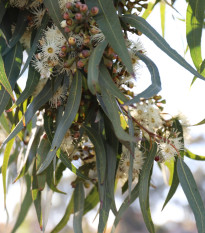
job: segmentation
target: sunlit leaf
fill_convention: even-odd
[[[14,102],[15,100],[12,90],[11,86],[9,82],[9,79],[7,77],[4,66],[4,62],[1,55],[0,56],[0,84],[2,84],[5,89],[9,94]]]
[[[186,36],[192,59],[194,64],[198,71],[202,62],[201,45],[201,40],[203,25],[204,20],[205,2],[202,0],[189,0],[189,4],[187,8],[186,19]]]
[[[161,1],[160,2],[160,8],[161,22],[162,35],[164,39],[165,27],[165,14],[166,6],[165,2]]]
[[[190,158],[191,159],[202,161],[205,161],[205,156],[198,155],[193,153],[186,148],[184,152],[184,155]]]

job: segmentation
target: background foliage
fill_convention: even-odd
[[[88,0],[84,2],[48,0],[40,1],[6,1],[0,0],[0,80],[1,84],[0,95],[1,128],[8,134],[1,146],[1,150],[4,157],[1,171],[3,179],[5,208],[6,208],[7,170],[12,164],[16,164],[17,174],[15,181],[24,179],[27,189],[18,217],[12,232],[15,232],[24,220],[32,203],[34,204],[40,228],[45,231],[47,221],[46,212],[50,209],[42,207],[42,194],[47,190],[71,197],[62,219],[52,232],[58,232],[65,226],[71,215],[73,215],[73,232],[82,233],[82,217],[100,202],[98,232],[104,232],[110,211],[116,216],[112,230],[113,233],[124,212],[135,199],[139,198],[141,211],[148,231],[155,232],[155,228],[151,215],[149,203],[149,192],[154,163],[157,162],[160,168],[164,165],[170,169],[170,189],[164,204],[163,209],[175,193],[177,186],[181,185],[195,217],[198,232],[205,232],[205,214],[204,205],[191,171],[184,161],[184,156],[204,161],[202,156],[195,155],[184,147],[182,122],[177,118],[164,119],[156,113],[163,111],[164,100],[156,94],[162,89],[157,65],[146,56],[144,49],[130,41],[131,34],[145,35],[170,57],[194,75],[193,83],[196,78],[204,79],[204,61],[201,54],[201,37],[204,26],[204,1],[187,0],[186,30],[188,47],[196,69],[187,63],[157,32],[146,20],[156,4],[160,4],[162,31],[164,35],[165,15],[165,4],[174,8],[175,0],[170,4],[165,1],[147,2],[143,1],[103,0]],[[140,60],[145,63],[150,73],[151,85],[138,94],[133,91],[136,75],[135,64]],[[78,176],[72,183],[73,193],[68,195],[57,188],[65,169],[69,169]],[[127,191],[127,196],[118,210],[115,206],[115,187],[121,178],[124,182],[122,192]],[[28,76],[25,89],[21,90],[16,81],[28,68]],[[27,53],[27,59],[24,65],[22,61],[24,53]],[[80,166],[74,165],[78,159]]]

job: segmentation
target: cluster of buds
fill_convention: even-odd
[[[63,15],[64,20],[61,22],[61,26],[64,30],[68,38],[66,44],[62,46],[59,55],[63,60],[65,69],[68,69],[74,65],[76,67],[80,69],[84,68],[85,72],[87,71],[87,65],[89,57],[91,53],[92,48],[96,45],[92,39],[92,36],[102,31],[96,27],[96,23],[93,18],[93,16],[97,15],[99,11],[98,7],[93,7],[89,12],[88,6],[79,2],[74,3],[68,2],[66,5]],[[96,30],[93,29],[96,28]]]
[[[120,6],[122,9],[124,14],[125,13],[132,13],[134,9],[135,10],[138,10],[136,11],[141,12],[143,8],[144,9],[147,9],[148,4],[143,2],[147,2],[147,0],[137,0],[130,2],[132,1],[127,0],[123,0],[120,2]]]

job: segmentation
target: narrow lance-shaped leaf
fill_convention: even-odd
[[[32,203],[32,198],[30,188],[31,185],[30,176],[26,176],[26,182],[27,190],[22,203],[20,209],[16,222],[13,228],[11,233],[15,233],[24,220]]]
[[[147,153],[147,157],[145,162],[142,168],[139,180],[140,184],[139,191],[139,200],[142,213],[144,220],[145,223],[147,228],[150,233],[154,233],[155,232],[154,225],[152,221],[149,204],[149,194],[150,178],[153,165],[154,158],[156,154],[157,150],[157,144],[155,143],[153,143],[151,150]],[[149,149],[149,145],[148,144],[148,149],[146,146],[146,149],[150,150]]]
[[[119,112],[119,108],[117,105],[115,97],[111,95],[111,93],[100,85],[101,89],[103,103],[102,103],[101,106],[112,123],[115,133],[118,138],[119,139],[123,141],[136,141],[136,139],[135,138],[131,136],[122,129],[120,119]],[[104,103],[104,108],[103,105],[102,106]]]
[[[54,90],[53,87],[51,84],[51,80],[48,81],[43,89],[39,94],[33,101],[29,106],[25,114],[25,125],[27,125],[30,121],[38,109],[46,103],[52,96],[59,86],[63,78],[59,77],[55,79],[54,86]],[[3,146],[10,140],[14,137],[24,128],[23,121],[21,120],[17,125],[15,128],[9,135],[3,143],[2,146]]]
[[[23,68],[20,73],[19,77],[24,73],[31,61],[36,50],[38,46],[39,41],[42,36],[47,25],[49,20],[49,17],[47,13],[45,13],[45,15],[43,17],[42,22],[40,27],[39,27],[32,44],[30,49],[29,52],[28,57]]]
[[[139,52],[136,52],[136,54],[146,65],[151,75],[151,80],[152,84],[145,90],[140,93],[132,98],[132,99],[126,102],[125,101],[125,105],[128,105],[139,102],[141,97],[147,99],[157,94],[161,89],[161,84],[159,72],[157,67],[154,63],[153,61],[143,54]]]
[[[51,232],[52,233],[57,233],[65,227],[70,217],[70,216],[74,211],[74,194],[72,194],[71,198],[67,206],[64,214],[62,218],[58,224],[56,226]]]
[[[14,96],[12,90],[12,89],[6,74],[4,66],[4,62],[1,55],[0,56],[0,82],[4,87],[7,92],[8,92],[11,97],[14,102],[15,100]]]
[[[103,55],[103,53],[107,45],[108,44],[106,40],[105,40],[102,42],[93,50],[91,55],[89,59],[88,66],[88,75],[87,79],[88,87],[91,92],[91,93],[95,95],[97,90],[99,89],[98,81],[99,71],[99,65]]]
[[[23,52],[22,47],[20,43],[17,43],[4,57],[4,64],[7,77],[9,81],[10,85],[12,89],[13,90],[17,81],[21,66],[22,62]],[[3,86],[0,90],[0,116],[8,104],[9,100],[10,100],[10,96],[9,94]]]
[[[14,139],[12,140],[7,144],[5,149],[4,154],[2,169],[2,177],[3,181],[4,197],[4,205],[6,209],[6,190],[7,192],[6,187],[6,176],[8,164],[11,151],[15,140]]]
[[[129,157],[130,161],[128,175],[128,192],[130,198],[131,196],[131,191],[133,176],[133,164],[134,160],[135,144],[132,142],[130,142],[130,150],[131,148],[130,155],[130,159]],[[132,136],[134,136],[134,130],[133,121],[132,123],[130,112],[129,114],[128,124],[129,126],[129,134]]]
[[[19,12],[18,18],[17,21],[13,35],[9,42],[9,43],[6,49],[2,52],[2,56],[3,56],[11,50],[16,44],[20,39],[25,31],[28,23],[28,18],[27,20],[28,15],[28,11],[26,10]]]
[[[87,196],[84,203],[84,215],[95,207],[99,202],[99,196],[98,191],[96,186],[94,186]]]
[[[20,105],[23,102],[30,96],[31,96],[37,85],[40,78],[40,74],[36,71],[32,65],[30,65],[29,68],[28,78],[26,83],[26,87],[25,88],[18,99],[17,98],[16,105]]]
[[[100,136],[97,131],[93,128],[87,127],[88,126],[83,126],[88,136],[94,145],[96,153],[96,161],[97,167],[98,179],[100,183],[100,184],[104,183],[106,167],[106,154],[105,149],[102,138]]]
[[[190,49],[191,56],[194,64],[198,71],[202,62],[201,45],[201,41],[204,18],[205,2],[204,0],[189,0],[189,4],[187,8],[186,19],[186,36],[188,45]]]
[[[53,159],[56,154],[57,150],[58,150],[67,131],[70,127],[76,115],[79,108],[81,98],[82,88],[82,78],[80,72],[78,72],[74,75],[73,80],[70,89],[70,91],[65,109],[64,114],[56,130],[53,141],[52,142],[51,148],[44,162],[39,169],[37,173],[38,174],[45,170],[49,165]]]
[[[165,14],[166,6],[165,2],[161,1],[160,4],[160,8],[161,22],[162,35],[164,39],[165,27]]]
[[[114,233],[116,229],[117,225],[122,217],[123,214],[127,209],[137,198],[139,194],[139,181],[137,184],[131,192],[131,195],[126,198],[123,202],[118,211],[116,215],[116,218],[115,218],[111,232],[112,233]]]
[[[6,4],[8,3],[1,1],[0,2],[0,25],[1,23],[3,18],[6,12],[7,7]]]
[[[84,191],[83,182],[81,181],[76,184],[76,187],[74,191],[74,216],[73,223],[74,233],[83,233],[82,228],[82,220],[84,208],[84,203],[85,195]]]
[[[175,193],[179,184],[179,181],[177,171],[177,159],[179,158],[175,159],[174,164],[174,171],[172,181],[171,186],[168,193],[164,203],[162,209],[163,210],[167,204],[171,199]]]
[[[124,36],[123,35],[122,30],[119,19],[112,1],[108,0],[86,0],[86,4],[87,4],[90,10],[91,10],[92,7],[97,7],[99,8],[99,12],[94,18],[105,36],[105,37],[112,47],[122,60],[124,64],[127,68],[131,75],[132,74],[133,74],[132,62],[125,44]]]
[[[135,27],[145,35],[151,40],[163,51],[174,60],[179,64],[196,76],[201,79],[204,80],[205,80],[205,78],[196,71],[190,64],[186,62],[186,60],[173,49],[170,46],[159,34],[148,22],[139,16],[135,15],[125,15],[120,18],[124,21],[124,22],[129,24],[133,27]]]
[[[205,161],[205,156],[197,155],[193,153],[187,149],[185,149],[184,154],[186,156],[190,158],[191,159],[203,161]]]
[[[45,6],[48,10],[48,12],[50,16],[55,24],[65,37],[66,39],[67,37],[62,27],[61,26],[61,22],[63,21],[63,17],[61,13],[61,10],[59,6],[59,1],[53,0],[44,0],[44,2],[43,2]]]
[[[195,218],[198,231],[199,232],[204,233],[205,231],[205,211],[203,202],[197,187],[196,183],[192,174],[189,168],[185,163],[181,157],[179,157],[177,163],[177,170],[180,183],[184,192],[186,196],[190,206],[193,212]]]
[[[115,84],[105,65],[102,63],[100,64],[100,68],[99,73],[100,71],[99,80],[101,88],[105,88],[110,91],[110,93],[124,102],[128,101],[127,100],[127,98],[125,96],[119,89]]]

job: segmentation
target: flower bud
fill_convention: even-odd
[[[69,18],[69,19],[66,20],[66,22],[68,26],[72,26],[73,24],[73,20]]]
[[[81,2],[76,2],[75,7],[79,9],[82,4]]]
[[[71,67],[75,60],[75,58],[71,58],[69,59],[64,62],[64,68],[68,68]]]
[[[86,13],[88,10],[88,6],[85,4],[81,4],[79,8],[80,12]]]
[[[70,10],[71,8],[72,10],[73,4],[71,2],[67,2],[69,3],[66,3],[66,8]]]
[[[93,16],[97,15],[99,11],[99,8],[97,7],[92,7],[90,11],[90,14]]]
[[[80,58],[86,58],[90,56],[90,50],[82,50],[80,54],[79,55]]]
[[[73,46],[74,45],[76,44],[76,39],[75,38],[71,36],[72,37],[69,37],[68,41],[69,45]]]
[[[76,13],[75,15],[75,19],[80,22],[80,20],[81,22],[83,17],[81,13]]]
[[[66,11],[63,15],[63,18],[66,20],[70,18],[68,13]]]
[[[77,67],[81,69],[82,68],[85,66],[88,60],[86,59],[80,59],[77,63]]]

